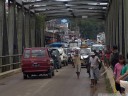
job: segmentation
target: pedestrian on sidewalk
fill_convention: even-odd
[[[91,52],[90,56],[91,55],[89,59],[90,65],[90,72],[91,78],[90,76],[91,82],[91,87],[95,86],[97,83],[98,78],[99,80],[99,64],[100,60],[99,60],[98,56],[96,56],[94,52]]]
[[[80,74],[81,70],[81,63],[79,51],[77,48],[75,51],[74,60],[74,62],[76,70],[77,78],[79,79]]]
[[[110,61],[113,71],[114,71],[115,64],[116,65],[119,61],[119,55],[118,48],[115,44],[112,49],[112,52],[110,57]]]
[[[123,67],[124,67],[125,61],[124,56],[123,55],[119,55],[119,62],[115,65],[114,69],[114,73],[115,85],[117,91],[120,91],[120,93],[124,92],[124,89],[119,86],[121,85],[116,82],[116,80],[122,75],[120,74]]]
[[[121,72],[121,76],[125,74],[128,70],[128,64],[127,62],[123,68],[122,68]],[[123,80],[128,81],[128,76]],[[127,54],[127,60],[128,58],[128,52]]]
[[[99,50],[99,60],[100,58],[99,67],[99,71],[101,69],[103,61],[104,55],[103,57],[104,54],[102,50]]]
[[[126,82],[125,78],[128,77],[128,69],[127,72],[123,75],[119,77],[116,81],[119,85],[120,84],[121,87],[125,88],[125,95],[122,96],[128,96],[128,79]]]
[[[110,57],[111,53],[110,46],[108,44],[107,47],[105,51],[105,56],[104,60],[105,66],[109,67],[110,65]]]

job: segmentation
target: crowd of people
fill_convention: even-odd
[[[101,68],[101,67],[103,63],[106,67],[111,68],[112,68],[113,72],[113,78],[114,76],[116,90],[120,92],[122,94],[126,94],[128,91],[128,64],[126,64],[125,60],[124,55],[120,54],[118,50],[118,48],[115,44],[111,49],[109,45],[108,47],[107,45],[106,50],[102,50],[102,51],[100,50],[98,54],[94,49],[93,52],[91,52],[89,59],[89,63],[87,67],[87,71],[89,74],[89,75],[91,82],[91,87],[95,86],[96,85],[100,75],[99,71]],[[76,70],[77,78],[79,79],[80,74],[81,70],[81,68],[80,55],[78,49],[77,51],[76,49],[75,54],[73,59]],[[127,57],[128,59],[128,56]]]
[[[111,68],[112,68],[113,72],[113,76],[115,81],[115,86],[116,90],[120,92],[122,94],[126,94],[128,91],[128,64],[126,64],[125,60],[125,56],[118,51],[118,48],[115,44],[111,49],[110,46],[107,46],[106,50],[104,50],[102,54],[104,63],[106,67]]]

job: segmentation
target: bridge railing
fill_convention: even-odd
[[[0,56],[0,73],[3,72],[9,71],[15,69],[20,68],[21,62],[21,58],[22,54],[14,54],[16,55],[12,55]]]

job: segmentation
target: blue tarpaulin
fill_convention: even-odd
[[[55,42],[48,45],[51,47],[63,47],[65,45],[61,42]]]

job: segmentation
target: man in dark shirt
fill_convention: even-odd
[[[118,47],[115,45],[114,44],[110,58],[110,62],[112,66],[112,69],[114,69],[116,62],[117,64],[119,60],[119,56]]]

